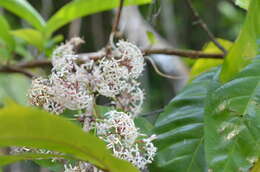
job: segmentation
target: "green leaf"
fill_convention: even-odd
[[[144,133],[149,135],[153,134],[152,131],[154,127],[148,120],[142,117],[136,117],[134,120],[134,122],[137,128],[139,128],[141,133]]]
[[[44,111],[32,108],[19,106],[21,105],[12,104],[0,110],[0,119],[1,123],[0,128],[0,147],[9,146],[23,146],[35,148],[42,148],[59,152],[72,156],[77,159],[89,162],[97,166],[102,169],[109,171],[118,172],[126,171],[127,172],[137,172],[138,170],[127,162],[114,157],[106,147],[105,143],[96,137],[90,134],[85,132],[79,127],[68,121],[64,118],[52,115]]]
[[[155,133],[157,136],[155,143],[158,149],[155,160],[151,167],[151,172],[199,172],[206,171],[206,166],[204,154],[203,137],[203,123],[204,103],[207,92],[207,88],[212,79],[212,77],[215,73],[215,70],[210,72],[205,73],[194,80],[181,91],[166,107],[164,112],[160,115],[155,124]]]
[[[11,35],[12,33],[13,35],[26,41],[30,44],[36,47],[41,51],[43,51],[44,45],[44,39],[42,33],[36,30],[32,29],[19,29],[17,30],[11,31]]]
[[[195,78],[197,76],[204,72],[206,72],[210,70],[214,67],[218,66],[223,63],[223,59],[198,59],[193,66],[190,73],[190,78],[191,80]],[[204,48],[203,47],[203,52],[208,53],[222,53],[222,51],[217,47],[216,46],[213,42],[209,42],[211,43],[206,44]],[[218,41],[225,49],[229,51],[233,44],[233,43],[227,40],[219,39],[218,40]]]
[[[0,0],[0,6],[5,8],[10,11],[22,18],[24,19],[33,26],[39,30],[42,30],[45,25],[45,21],[44,20],[36,10],[25,0]]]
[[[52,154],[22,154],[18,155],[0,155],[0,166],[4,166],[20,161],[25,160],[42,159],[48,159],[56,157],[57,158],[64,158],[65,156],[58,155]]]
[[[10,27],[7,21],[4,17],[5,16],[0,15],[0,40],[1,38],[4,42],[4,43],[7,47],[4,47],[5,50],[7,48],[8,52],[11,53],[13,51],[14,51],[15,46],[15,42],[12,36],[11,34],[10,36],[9,30],[10,32]],[[10,58],[10,54],[9,55]]]
[[[260,1],[258,0],[251,0],[250,5],[246,19],[245,23],[240,34],[231,50],[225,59],[221,73],[220,78],[222,82],[226,82],[230,80],[237,73],[243,69],[243,67],[250,63],[250,62],[256,55],[258,50],[257,43],[257,42],[260,37],[260,17],[259,13],[260,9]]]
[[[157,41],[157,40],[153,32],[147,31],[146,34],[150,44],[152,45],[156,43]]]
[[[229,172],[246,171],[250,168],[260,155],[260,106],[259,108],[260,100],[260,57],[257,58],[243,70],[232,80],[222,85],[219,81],[212,82],[207,100],[207,103],[204,116],[205,128],[205,148],[207,160],[209,168],[213,171]]]
[[[50,36],[52,33],[61,27],[75,19],[78,18],[95,13],[101,12],[107,10],[109,10],[118,6],[120,1],[118,0],[74,0],[63,7],[51,17],[49,21],[47,22],[46,35]],[[152,1],[150,0],[125,0],[125,5],[138,5],[142,4],[149,3]]]
[[[235,1],[236,5],[241,6],[239,7],[243,8],[247,10],[250,2],[250,0],[237,0]]]
[[[26,95],[28,90],[30,86],[30,80],[26,77],[22,75],[18,74],[0,74],[0,103],[4,103],[2,101],[6,99],[12,99],[21,104],[27,104],[27,101],[28,99]]]

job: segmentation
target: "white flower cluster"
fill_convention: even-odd
[[[135,116],[140,113],[144,98],[144,94],[137,79],[141,74],[144,68],[144,59],[140,50],[134,44],[124,41],[119,41],[116,45],[105,57],[92,59],[91,58],[82,60],[75,52],[76,47],[83,42],[80,38],[75,38],[62,45],[53,52],[52,61],[53,66],[51,75],[46,79],[40,77],[36,78],[32,81],[32,86],[28,93],[29,101],[32,105],[41,107],[46,110],[60,115],[65,109],[76,110],[80,110],[85,116],[83,129],[87,131],[92,129],[96,131],[96,135],[107,143],[107,148],[112,150],[113,154],[117,157],[126,160],[130,162],[140,169],[144,169],[148,163],[151,163],[157,151],[152,142],[155,137],[149,137],[140,133],[133,120]],[[98,95],[108,97],[115,109],[122,111],[120,112],[114,110],[107,113],[102,117],[92,116],[95,101]],[[78,162],[78,165],[65,164],[64,168],[66,172],[102,171],[92,165],[85,162]]]
[[[144,59],[142,53],[138,47],[131,43],[120,40],[117,44],[118,48],[117,49],[119,52],[119,56],[121,57],[119,60],[119,61],[123,66],[127,67],[130,72],[131,70],[130,77],[134,78],[138,78],[142,72],[143,71],[144,63]]]
[[[95,128],[97,136],[103,140],[107,143],[107,147],[112,150],[113,154],[118,158],[126,160],[130,162],[140,169],[144,169],[148,163],[152,162],[156,152],[156,148],[151,141],[155,139],[155,136],[148,137],[144,134],[140,133],[136,127],[132,118],[127,114],[123,112],[111,111],[105,114],[105,119],[97,121],[93,124],[93,128]]]
[[[91,107],[93,100],[93,96],[89,92],[85,83],[80,80],[82,79],[77,77],[77,68],[80,68],[76,63],[77,56],[74,52],[73,49],[83,41],[78,38],[76,38],[63,45],[56,49],[53,54],[52,64],[53,64],[52,74],[50,75],[49,79],[44,79],[40,77],[36,78],[32,81],[32,86],[30,90],[28,95],[29,101],[32,105],[39,106],[48,111],[58,114],[62,113],[66,109],[76,110],[85,109]]]
[[[37,78],[33,80],[31,90],[30,88],[29,95],[30,103],[36,106],[42,107],[46,110],[58,114],[62,113],[64,109],[79,110],[91,108],[93,101],[93,95],[96,93],[100,95],[117,99],[114,103],[116,107],[135,115],[139,113],[144,99],[143,92],[139,87],[139,83],[135,80],[140,76],[144,66],[144,59],[140,50],[134,45],[128,42],[123,41],[119,41],[116,48],[109,57],[104,57],[95,61],[90,59],[82,63],[78,63],[79,57],[75,54],[74,50],[79,44],[83,42],[80,38],[74,38],[65,44],[60,46],[53,52],[52,59],[53,68],[49,79]]]
[[[35,79],[32,82],[32,88],[28,96],[29,98],[29,103],[31,103],[33,105],[43,107],[43,109],[44,109],[51,112],[56,113],[58,114],[63,112],[64,108],[63,104],[62,104],[56,100],[56,97],[55,92],[52,88],[52,84],[51,83],[48,79],[44,79],[40,77]]]

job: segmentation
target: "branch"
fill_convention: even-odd
[[[144,55],[161,54],[173,55],[177,55],[181,57],[185,57],[194,59],[205,58],[222,59],[224,58],[224,54],[210,53],[205,53],[200,51],[190,50],[170,49],[143,49],[142,51]],[[50,60],[35,60],[31,61],[23,62],[13,65],[3,66],[1,67],[0,65],[0,73],[8,68],[10,69],[10,66],[12,66],[12,70],[14,68],[24,69],[25,68],[47,67],[51,67],[52,65]],[[96,60],[100,58],[104,57],[105,53],[104,51],[101,51],[97,52],[85,53],[79,54],[79,56],[80,60],[85,61],[85,60],[90,58],[91,59]]]
[[[194,59],[205,58],[222,59],[224,58],[224,54],[209,53],[205,53],[200,51],[189,50],[169,49],[143,49],[142,51],[144,55],[145,56],[155,54],[177,55],[181,57],[186,57]],[[0,66],[0,73],[20,73],[30,78],[34,77],[34,75],[24,69],[28,69],[40,67],[40,68],[45,67],[51,67],[52,65],[51,61],[49,60],[34,60],[32,61],[22,62],[17,64],[11,65],[6,65]],[[79,54],[79,60],[84,62],[87,59],[91,59],[96,60],[105,56],[105,52],[101,50],[101,51],[96,52]],[[167,74],[167,77],[172,79],[173,77],[174,76],[168,76]],[[150,59],[151,58],[147,59],[152,63]],[[156,66],[154,63],[153,67]],[[177,78],[175,77],[174,77],[175,80]],[[154,68],[157,69],[157,68],[158,67]]]
[[[51,67],[52,65],[50,60],[36,60],[32,61],[24,62],[19,63],[14,66],[16,68],[28,68],[43,67]]]
[[[111,34],[115,34],[117,31],[120,20],[121,15],[124,2],[124,0],[120,0],[119,8],[116,14],[114,22],[112,27],[112,31]]]
[[[35,76],[35,75],[23,69],[15,67],[9,66],[3,66],[1,67],[0,68],[0,73],[20,73],[30,78],[36,77]]]
[[[206,32],[208,36],[215,45],[225,54],[227,54],[227,50],[219,43],[213,34],[209,29],[207,25],[199,15],[199,14],[193,6],[191,0],[186,0],[187,4],[190,9],[197,25],[198,23],[200,27]]]
[[[189,50],[171,49],[144,49],[143,51],[144,55],[159,54],[176,55],[181,57],[185,57],[194,59],[205,58],[219,59],[223,59],[224,58],[224,54],[212,53],[205,53],[201,51]]]
[[[162,109],[158,109],[147,113],[140,114],[140,116],[145,117],[152,116],[153,115],[157,115],[165,111],[164,110],[162,107]]]

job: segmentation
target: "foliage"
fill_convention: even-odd
[[[26,105],[27,103],[27,98],[25,90],[28,90],[29,88],[29,83],[30,83],[29,79],[25,77],[18,74],[0,74],[0,104],[2,104],[6,97],[7,98],[11,99],[21,104]],[[17,86],[17,83],[19,83],[19,86]]]
[[[119,0],[103,0],[101,4],[100,1],[96,0],[87,0],[89,1],[83,0],[76,0],[69,3],[63,7],[52,17],[51,17],[47,23],[46,30],[46,34],[49,35],[62,26],[77,18],[91,14],[114,8],[118,6],[119,2]],[[125,5],[128,5],[143,4],[151,2],[151,0],[126,0]],[[92,8],[87,8],[90,7]]]
[[[15,44],[15,42],[13,38],[10,34],[9,31],[10,31],[10,27],[8,23],[4,17],[2,16],[0,16],[0,26],[1,24],[0,31],[0,42],[1,40],[0,45],[3,47],[7,47],[5,48],[0,50],[1,54],[5,54],[5,58],[9,58],[11,55],[10,53],[14,50]],[[6,51],[7,48],[7,52],[5,53],[1,51]],[[3,46],[2,44],[3,42]]]
[[[205,73],[194,80],[175,97],[165,109],[165,110],[159,117],[156,122],[154,131],[157,135],[156,145],[159,150],[156,157],[157,157],[156,161],[151,169],[152,171],[177,172],[181,171],[186,172],[205,171],[206,167],[203,144],[204,140],[203,131],[203,123],[204,103],[207,92],[207,88],[215,72],[215,70],[209,73]]]
[[[247,10],[247,16],[240,34],[234,43],[222,39],[218,39],[221,45],[227,49],[228,53],[224,60],[208,59],[198,59],[191,69],[191,80],[181,92],[165,107],[164,112],[159,115],[154,124],[150,122],[148,118],[139,117],[134,120],[135,124],[142,133],[158,135],[155,143],[158,148],[156,159],[149,167],[149,171],[176,172],[194,172],[211,171],[216,172],[259,171],[260,165],[259,137],[260,115],[260,57],[258,52],[260,35],[260,18],[259,14],[260,0],[236,0],[236,4]],[[12,146],[48,149],[60,153],[43,154],[39,153],[12,155],[0,155],[0,166],[2,166],[23,160],[33,160],[41,166],[55,170],[63,168],[62,164],[50,162],[50,158],[59,157],[74,161],[79,160],[91,163],[102,169],[109,171],[139,171],[127,162],[115,158],[106,147],[105,143],[91,134],[83,131],[78,124],[71,123],[68,118],[59,117],[40,110],[11,103],[0,110],[0,147]],[[10,11],[26,21],[31,27],[25,28],[12,29],[4,15],[0,17],[0,46],[1,60],[11,60],[15,53],[24,55],[24,59],[29,58],[23,48],[29,44],[37,48],[40,54],[50,55],[54,46],[63,39],[63,35],[53,34],[58,30],[75,19],[85,16],[118,7],[119,0],[103,0],[101,4],[99,0],[75,0],[68,3],[46,21],[26,0],[0,0],[0,6]],[[0,75],[0,92],[1,104],[6,95],[22,104],[26,104],[26,97],[23,91],[28,89],[28,80],[23,77]],[[222,53],[212,42],[204,46],[202,51],[206,53]],[[114,109],[110,107],[96,106],[96,115],[102,115]],[[151,2],[151,0],[126,0],[125,5],[139,5]],[[147,37],[151,44],[156,44],[157,40],[152,32],[147,32]],[[19,82],[19,90],[13,87]]]
[[[106,148],[105,144],[101,140],[90,134],[82,131],[82,129],[63,118],[52,115],[40,110],[20,106],[15,104],[12,104],[0,110],[0,121],[2,122],[0,128],[0,147],[9,146],[25,146],[35,148],[43,148],[63,153],[70,155],[73,159],[77,159],[90,162],[105,170],[112,171],[120,171],[124,170],[133,171],[138,171],[138,170],[125,161],[117,159],[111,155],[111,154]],[[22,157],[17,157],[19,161]]]
[[[211,68],[218,66],[223,63],[223,59],[198,59],[192,67],[191,70],[190,74],[190,78],[191,80],[195,78],[197,76],[204,72],[211,70]],[[213,42],[209,42],[211,43],[206,44],[203,49],[203,52],[208,53],[221,53],[222,51],[217,47],[216,46]],[[227,40],[219,39],[218,40],[224,48],[228,51],[229,51],[233,44],[233,43]]]
[[[259,123],[260,119],[259,104],[260,61],[260,57],[254,57],[257,53],[257,41],[260,37],[258,28],[259,18],[257,12],[259,9],[259,1],[251,1],[251,3],[245,25],[240,36],[232,48],[220,71],[214,72],[205,72],[186,86],[186,88],[175,97],[166,108],[164,113],[161,113],[155,124],[155,133],[159,136],[156,142],[159,149],[157,156],[156,161],[151,168],[152,171],[191,171],[198,172],[203,171],[226,172],[247,171],[251,169],[254,171],[258,169],[259,149]],[[211,77],[206,80],[200,80],[204,75],[209,76],[211,73]],[[249,53],[254,60],[247,60]],[[227,82],[222,85],[221,81]]]
[[[205,149],[208,165],[214,171],[237,171],[241,169],[244,171],[248,170],[254,162],[256,162],[259,156],[259,142],[260,144],[259,135],[260,131],[258,126],[260,121],[259,105],[260,101],[259,96],[260,71],[258,70],[260,66],[260,58],[258,57],[233,79],[225,84],[221,84],[216,81],[211,83],[211,87],[208,93],[207,104],[205,108]]]
[[[26,0],[0,0],[0,7],[3,7],[8,10],[20,17],[29,23],[33,28],[20,29],[11,31],[12,35],[13,35],[26,41],[30,44],[34,46],[38,49],[40,53],[44,53],[47,55],[49,55],[48,49],[55,46],[58,42],[54,42],[50,48],[48,45],[53,39],[52,34],[66,24],[78,18],[117,7],[119,4],[119,0],[103,0],[101,4],[99,0],[74,0],[68,3],[64,6],[51,17],[46,22],[43,18]],[[1,26],[4,26],[0,30],[0,36],[9,47],[10,45],[10,51],[13,51],[14,44],[13,41],[14,37],[10,36],[8,24],[1,15],[0,22]],[[139,5],[152,2],[150,0],[126,0],[125,5]],[[9,55],[5,55],[6,59]]]
[[[220,78],[222,82],[226,82],[230,80],[238,72],[246,65],[250,62],[251,59],[255,57],[259,47],[257,46],[257,42],[260,37],[260,18],[258,13],[260,9],[260,1],[256,0],[252,0],[250,4],[250,5],[245,23],[237,40],[235,44],[230,51],[224,62],[220,77]]]

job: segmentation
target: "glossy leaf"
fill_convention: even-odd
[[[218,66],[223,63],[224,60],[222,59],[198,59],[193,66],[190,73],[190,79],[194,79],[197,76],[204,72],[206,72],[217,66]],[[206,44],[202,51],[206,53],[222,53],[222,52],[213,42],[209,42],[211,43]],[[218,42],[228,51],[229,51],[233,44],[233,43],[227,40],[219,39],[218,38]]]
[[[66,24],[77,18],[96,13],[100,12],[114,8],[118,6],[120,1],[118,0],[74,0],[63,7],[55,14],[50,19],[47,23],[46,34],[50,35],[55,31]],[[150,0],[125,0],[125,5],[138,5],[148,3],[152,1]]]
[[[9,146],[23,146],[37,148],[43,148],[67,154],[77,159],[89,162],[107,171],[120,172],[124,171],[129,172],[136,172],[139,171],[127,162],[116,158],[106,148],[105,143],[96,137],[90,134],[85,132],[79,127],[68,121],[64,118],[49,114],[47,112],[32,108],[19,106],[19,105],[12,104],[0,110],[0,119],[1,123],[0,128],[0,147]]]
[[[258,158],[260,155],[260,110],[259,106],[260,102],[260,57],[257,57],[254,61],[243,70],[232,80],[224,84],[223,85],[216,81],[211,84],[205,112],[205,147],[207,160],[209,168],[216,172],[220,171],[223,172],[227,172],[248,171],[249,169]]]
[[[5,42],[3,42],[7,47],[4,48],[10,53],[14,50],[15,46],[15,42],[12,36],[11,34],[10,36],[9,30],[10,32],[10,27],[8,23],[4,17],[5,16],[0,15],[0,39],[1,39]]]
[[[251,0],[250,6],[248,12],[245,23],[240,34],[231,50],[225,59],[221,73],[220,78],[222,82],[226,82],[232,79],[239,71],[243,69],[243,67],[250,63],[251,60],[256,56],[258,49],[257,44],[258,46],[257,42],[260,37],[260,17],[259,13],[260,9],[260,1],[258,0]]]
[[[36,10],[25,0],[0,0],[0,7],[3,7],[8,10],[12,12],[20,17],[24,19],[33,26],[39,30],[42,30],[45,24],[45,22],[44,20]]]
[[[10,33],[17,37],[18,37],[26,41],[30,44],[36,47],[41,51],[43,50],[44,46],[44,39],[42,33],[36,30],[32,29],[17,29],[19,30],[15,30]]]
[[[166,106],[165,110],[159,117],[155,124],[155,134],[158,136],[155,142],[158,149],[156,157],[156,161],[152,164],[151,169],[152,172],[201,172],[205,171],[206,167],[205,159],[204,155],[203,138],[203,122],[204,104],[208,86],[211,81],[212,76],[215,74],[215,71],[211,71],[210,73],[206,73],[200,76],[194,80],[188,85]]]

